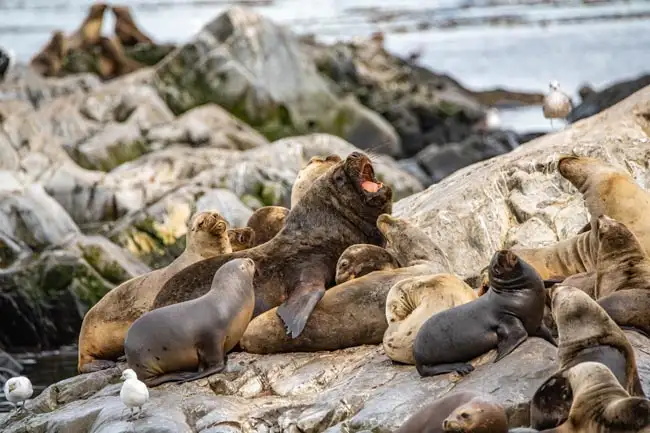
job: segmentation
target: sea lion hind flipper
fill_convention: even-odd
[[[285,326],[287,334],[296,339],[302,332],[313,310],[325,293],[325,287],[321,284],[310,284],[308,285],[303,285],[293,291],[289,298],[277,308],[276,312],[283,322]]]
[[[111,360],[96,359],[82,366],[79,370],[80,373],[91,373],[112,368],[116,366],[116,362]]]
[[[499,326],[497,328],[497,336],[498,340],[497,347],[497,356],[494,361],[495,363],[502,359],[513,351],[528,338],[528,334],[521,321],[521,320],[516,317],[507,315],[501,319]]]
[[[117,358],[117,362],[124,362],[128,361],[126,359],[126,355],[121,355],[121,356]]]
[[[225,369],[226,365],[224,362],[223,365],[217,366],[209,368],[197,373],[193,373],[193,376],[186,378],[178,382],[183,383],[194,381],[215,374],[221,373]]]
[[[178,371],[152,377],[142,380],[148,387],[153,387],[169,382],[182,382],[189,378],[193,377],[198,374],[196,372]]]
[[[558,344],[554,337],[552,336],[551,332],[547,326],[543,323],[541,323],[539,327],[531,336],[533,336],[541,338],[545,340],[556,347],[558,347]]]
[[[474,370],[474,367],[468,363],[461,363],[453,363],[433,365],[422,364],[416,363],[416,368],[421,377],[435,376],[436,375],[455,372],[462,376],[464,376],[468,374]]]

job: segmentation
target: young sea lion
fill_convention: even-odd
[[[602,363],[610,369],[620,383],[631,395],[644,396],[638,374],[635,355],[632,347],[623,332],[599,305],[584,292],[576,288],[563,285],[550,289],[553,315],[558,328],[559,341],[558,354],[560,371],[544,382],[535,393],[531,401],[531,425],[537,429],[551,428],[559,425],[567,419],[572,399],[572,393],[559,378],[564,370],[584,361],[594,361]]]
[[[124,337],[130,325],[143,314],[152,309],[152,304],[158,292],[170,278],[184,268],[203,259],[229,253],[231,249],[227,233],[227,222],[218,212],[201,212],[194,215],[189,224],[185,251],[168,266],[128,280],[110,291],[86,313],[82,323],[79,338],[79,356],[78,369],[82,374],[112,367],[115,361],[123,352]]]
[[[398,282],[390,289],[386,301],[386,318],[388,326],[383,338],[383,347],[388,357],[395,361],[407,364],[415,364],[413,353],[413,344],[418,331],[424,322],[434,314],[466,303],[475,300],[477,296],[473,289],[455,275],[447,274],[438,274],[409,278]]]
[[[122,5],[113,5],[111,8],[113,14],[115,18],[115,26],[114,30],[115,34],[123,46],[133,46],[139,43],[153,44],[154,42],[138,28],[131,14],[128,6]]]
[[[417,371],[422,376],[430,376],[452,372],[456,372],[463,375],[473,371],[474,367],[467,362],[493,349],[497,349],[496,363],[514,350],[530,336],[537,336],[557,345],[546,326],[542,322],[545,303],[545,291],[542,279],[533,268],[511,251],[502,249],[494,254],[489,266],[490,289],[486,294],[466,304],[435,314],[425,322],[417,333],[414,345],[414,355]]]
[[[186,382],[208,376],[222,371],[226,366],[226,355],[237,343],[243,334],[253,314],[254,304],[253,278],[255,269],[253,260],[246,258],[229,261],[215,273],[210,291],[199,298],[160,308],[144,314],[134,322],[127,332],[124,345],[128,365],[136,372],[138,377],[149,386],[155,386],[165,382],[176,381]]]
[[[347,248],[339,258],[337,263],[335,280],[337,285],[345,282],[365,275],[371,272],[379,270],[387,270],[399,268],[400,265],[390,252],[383,248],[375,245],[363,244],[357,244]]]
[[[291,200],[292,209],[305,194],[313,182],[333,166],[341,162],[343,160],[337,155],[330,155],[323,159],[323,158],[316,156],[312,157],[306,165],[300,170],[292,187]]]
[[[86,17],[80,26],[67,40],[68,50],[75,50],[81,48],[88,48],[94,46],[99,42],[101,35],[101,31],[103,23],[104,13],[107,7],[106,3],[94,3],[90,8]]]
[[[289,213],[289,209],[281,206],[266,206],[256,210],[249,218],[247,222],[247,226],[253,229],[255,233],[255,246],[265,243],[277,235],[285,225],[285,221]]]
[[[365,243],[383,246],[384,240],[376,225],[377,217],[383,213],[391,212],[392,206],[392,189],[388,186],[379,184],[375,177],[371,161],[363,153],[353,152],[345,160],[334,165],[324,174],[317,178],[289,214],[284,228],[271,240],[254,248],[225,256],[201,261],[172,277],[161,290],[154,303],[155,308],[198,297],[207,292],[212,276],[217,269],[229,260],[244,257],[252,258],[256,264],[255,290],[256,300],[255,316],[279,305],[277,312],[293,339],[300,335],[312,311],[325,292],[326,286],[334,280],[336,263],[340,255],[351,245]]]
[[[127,57],[124,52],[122,47],[117,39],[104,37],[99,38],[100,56],[98,62],[99,77],[106,80],[126,75],[144,67],[143,65],[134,60]]]
[[[504,408],[486,396],[472,392],[455,392],[438,399],[425,406],[405,421],[395,433],[441,433],[445,432],[464,433],[506,433],[508,429],[508,421]]]
[[[542,431],[548,433],[617,433],[621,432],[638,433],[644,433],[650,431],[650,400],[643,397],[632,397],[624,389],[609,368],[601,363],[588,361],[580,363],[563,371],[557,380],[567,382],[566,387],[572,390],[573,399],[567,421],[558,427]]]
[[[233,252],[241,251],[255,246],[255,233],[253,229],[249,227],[244,227],[242,228],[234,228],[228,230],[228,235],[232,251]]]
[[[50,39],[43,49],[30,60],[30,67],[43,76],[48,77],[56,77],[60,75],[63,65],[63,61],[67,53],[66,39],[62,31],[54,31],[51,39]]]

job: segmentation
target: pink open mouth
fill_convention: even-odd
[[[383,187],[383,183],[377,181],[374,175],[374,171],[370,163],[365,163],[362,168],[361,173],[361,186],[364,191],[372,193],[376,193]]]

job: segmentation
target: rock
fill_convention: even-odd
[[[582,92],[584,97],[580,104],[573,109],[566,118],[567,122],[572,123],[587,117],[592,116],[617,103],[650,84],[650,74],[646,74],[634,79],[621,82],[610,86],[600,91]]]
[[[315,132],[327,132],[343,137],[362,149],[376,147],[390,155],[399,155],[401,151],[399,138],[388,122],[357,102],[355,98],[338,98],[330,89],[325,79],[319,74],[313,61],[303,52],[296,36],[287,29],[246,8],[236,6],[230,8],[204,27],[192,41],[173,52],[158,66],[155,84],[162,97],[177,115],[203,104],[213,102],[223,107],[270,139]]]
[[[134,125],[122,124],[111,124],[95,135],[75,148],[71,149],[71,156],[81,167],[92,170],[109,171],[123,163],[130,161],[148,152],[148,146],[144,141],[138,128]]]

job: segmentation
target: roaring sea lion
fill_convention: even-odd
[[[86,17],[80,26],[67,40],[68,49],[73,50],[92,47],[98,43],[100,39],[104,16],[107,4],[103,3],[94,3],[90,8]]]
[[[63,65],[63,61],[67,53],[66,41],[63,32],[59,31],[55,31],[51,38],[41,51],[30,60],[30,67],[43,76],[48,77],[56,77],[60,75]]]
[[[353,152],[345,160],[335,164],[325,173],[316,179],[288,216],[284,227],[273,239],[259,246],[240,252],[199,262],[178,273],[167,282],[158,295],[154,303],[156,308],[198,297],[207,292],[213,275],[220,266],[233,259],[247,257],[253,259],[256,265],[255,287],[256,305],[254,317],[278,305],[277,313],[293,338],[300,335],[314,307],[323,296],[327,286],[334,281],[336,264],[339,257],[350,245],[365,243],[383,246],[385,241],[376,224],[378,215],[391,212],[392,206],[392,189],[388,186],[379,184],[375,177],[373,167],[369,158],[360,152]]]
[[[422,376],[430,376],[452,372],[456,372],[462,375],[470,373],[474,368],[469,361],[495,348],[498,352],[494,362],[497,362],[514,350],[530,336],[538,336],[556,346],[557,344],[542,321],[545,303],[545,291],[543,282],[539,275],[533,268],[511,251],[501,250],[494,254],[489,266],[490,289],[486,294],[468,303],[435,314],[422,325],[416,336],[413,352],[418,373]]]
[[[360,277],[377,270],[387,270],[399,268],[400,265],[390,252],[383,248],[375,245],[363,244],[349,246],[339,258],[337,263],[335,280],[337,285],[353,279]]]
[[[438,399],[425,406],[405,421],[395,433],[493,433],[508,433],[508,422],[505,410],[501,405],[496,403],[486,396],[472,392],[456,392]]]
[[[556,379],[567,383],[564,387],[572,391],[573,399],[567,420],[561,426],[542,431],[546,433],[628,433],[646,433],[650,431],[650,400],[643,397],[630,396],[620,384],[615,376],[608,367],[599,362],[586,361],[578,364],[563,371]]]
[[[115,34],[123,46],[133,46],[139,43],[153,44],[154,42],[138,28],[131,14],[128,6],[122,5],[113,5],[111,8],[113,14],[115,18],[115,26],[114,30]]]
[[[241,251],[255,246],[255,233],[253,229],[249,227],[244,227],[242,228],[234,228],[228,230],[228,235],[232,251],[233,252]]]
[[[447,274],[432,275],[408,278],[397,283],[390,289],[386,301],[386,317],[388,324],[383,340],[383,347],[388,357],[395,361],[406,364],[415,364],[413,353],[413,344],[418,331],[424,322],[434,314],[466,303],[475,300],[477,296],[473,289],[455,275]]]
[[[160,308],[144,314],[133,323],[126,335],[124,345],[127,363],[148,386],[155,386],[165,382],[178,381],[185,382],[205,377],[222,371],[226,366],[226,355],[238,342],[252,317],[254,306],[253,278],[255,269],[253,260],[246,258],[229,261],[215,273],[210,291],[199,298]]]
[[[122,47],[117,39],[104,37],[99,38],[100,55],[98,63],[99,75],[103,80],[119,77],[133,72],[144,67],[143,65],[136,61],[127,57],[124,52]]]
[[[591,361],[600,362],[609,368],[626,391],[635,396],[645,396],[638,375],[635,355],[632,347],[623,332],[601,307],[588,295],[577,288],[562,285],[551,289],[552,312],[558,328],[559,342],[558,348],[559,368],[560,372],[552,376],[541,385],[535,393],[531,402],[531,426],[540,429],[556,427],[567,419],[572,400],[571,391],[565,388],[563,382],[557,378],[564,370],[582,362]]]
[[[291,207],[292,209],[305,194],[315,180],[330,169],[333,166],[341,162],[343,160],[337,155],[330,155],[323,159],[323,158],[316,156],[312,157],[308,163],[300,170],[292,187],[291,200]]]
[[[227,222],[218,212],[201,212],[194,215],[189,224],[189,229],[187,234],[185,251],[168,266],[128,280],[110,291],[86,313],[82,323],[79,338],[79,356],[78,369],[82,374],[115,366],[114,360],[122,355],[124,348],[124,337],[130,325],[143,314],[152,309],[153,302],[159,291],[170,278],[184,268],[203,259],[229,253],[231,249],[227,233]]]
[[[281,206],[266,206],[256,210],[249,218],[246,225],[254,230],[255,234],[255,246],[265,243],[277,235],[285,225],[286,219],[290,211],[286,208]]]

